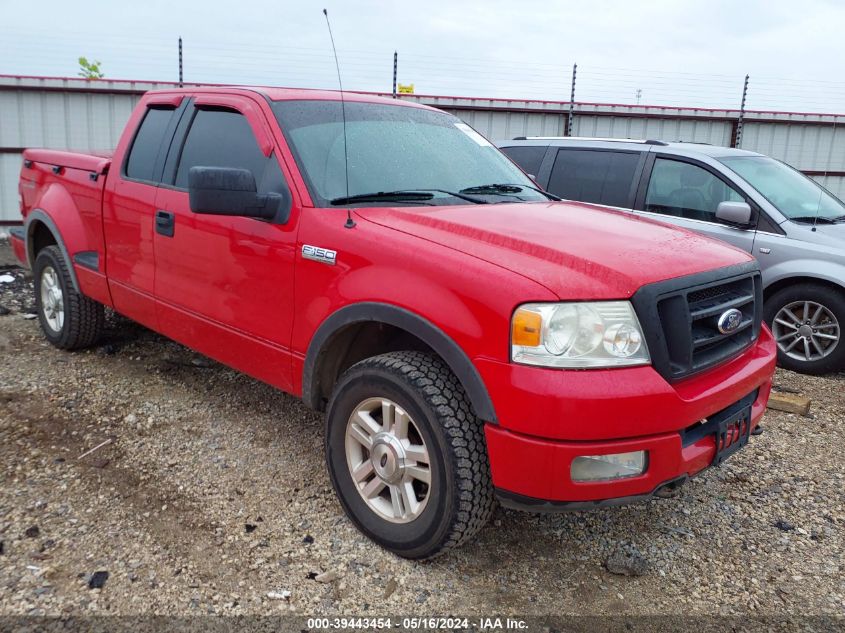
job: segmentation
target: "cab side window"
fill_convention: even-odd
[[[742,195],[706,169],[693,164],[669,159],[656,158],[646,194],[645,211],[698,220],[716,222],[715,213],[720,202],[727,201],[744,201]]]
[[[126,178],[157,183],[160,177],[160,173],[168,143],[164,143],[166,134],[172,122],[175,112],[175,107],[150,107],[145,114],[136,134],[129,152],[125,167]]]
[[[182,189],[188,189],[188,173],[193,166],[240,168],[252,171],[259,193],[276,192],[281,193],[284,188],[284,178],[275,156],[266,157],[261,150],[250,126],[244,115],[231,110],[221,109],[198,109],[184,142],[176,173],[175,186]]]

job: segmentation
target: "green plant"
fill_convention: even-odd
[[[100,79],[104,77],[104,74],[101,69],[101,61],[90,61],[85,57],[83,56],[78,58],[78,61],[80,69],[78,75],[86,79]]]

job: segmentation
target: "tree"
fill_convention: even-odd
[[[80,69],[78,75],[86,79],[100,79],[104,77],[104,74],[101,69],[101,61],[90,61],[85,57],[83,56],[78,58],[78,61]]]

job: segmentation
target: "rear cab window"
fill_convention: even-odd
[[[551,173],[548,191],[565,199],[632,209],[640,161],[642,156],[641,152],[610,151],[598,149],[559,149]]]
[[[127,157],[124,173],[125,177],[134,180],[156,183],[160,180],[160,174],[169,141],[168,132],[172,132],[176,110],[174,106],[159,106],[155,105],[148,108],[138,128]]]

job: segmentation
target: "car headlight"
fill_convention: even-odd
[[[607,301],[603,302],[543,303],[524,304],[517,309],[512,318],[512,360],[517,363],[560,368],[589,368],[643,365],[650,362],[647,346],[636,314],[629,301]]]

